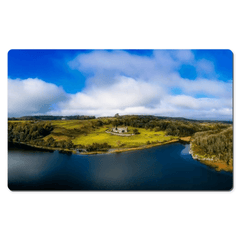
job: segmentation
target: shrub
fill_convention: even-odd
[[[137,130],[139,129],[133,129],[133,133],[136,135],[141,133]]]

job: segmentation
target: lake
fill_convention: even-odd
[[[93,155],[69,155],[60,153],[57,151],[51,152],[41,151],[33,149],[23,149],[16,145],[9,144],[8,155],[8,186],[10,190],[231,190],[233,185],[233,174],[224,171],[218,172],[211,168],[193,159],[189,153],[189,144],[174,143],[174,144],[165,145],[146,149],[121,153]]]

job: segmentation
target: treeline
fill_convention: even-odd
[[[93,144],[85,146],[85,148],[87,152],[98,151],[106,151],[110,148],[112,148],[110,147],[112,146],[107,143],[101,143],[103,144],[97,143],[93,143]]]
[[[25,122],[21,123],[15,122],[9,122],[8,125],[8,142],[26,143],[32,145],[42,147],[62,148],[67,149],[72,149],[75,145],[69,140],[56,141],[52,136],[45,141],[43,138],[50,134],[52,132],[53,128],[51,124],[52,123],[44,123],[40,121],[41,122]]]
[[[46,140],[46,141],[42,139],[37,139],[31,142],[33,145],[43,147],[57,148],[66,149],[73,149],[75,147],[73,143],[72,144],[71,140],[67,140],[55,141],[56,140],[52,137],[51,137]]]
[[[160,120],[178,121],[199,122],[197,123],[217,123],[232,124],[232,121],[228,121],[210,120],[203,120],[189,119],[181,117],[166,117],[162,116],[146,115],[126,115],[120,116],[117,114],[116,113],[115,117],[123,119],[126,118],[137,117],[139,119],[143,119]],[[117,115],[119,116],[116,116]]]
[[[8,141],[11,142],[33,142],[34,140],[42,138],[50,134],[53,129],[53,126],[52,128],[51,123],[43,123],[39,122],[37,123],[31,122],[27,123],[9,122],[8,125]]]
[[[63,120],[61,119],[70,120],[86,120],[95,119],[95,116],[85,116],[83,115],[79,116],[81,115],[69,116],[59,116],[45,115],[42,115],[38,116],[25,116],[17,118],[13,117],[12,118],[8,118],[8,120],[14,121],[15,120]]]
[[[195,150],[194,152],[201,154],[206,154],[210,156],[215,156],[216,159],[221,160],[225,162],[230,165],[231,164],[232,166],[233,156],[233,131],[232,127],[228,127],[227,129],[219,130],[214,130],[203,132],[201,132],[195,133],[192,139],[192,143]]]
[[[182,120],[173,120],[159,119],[158,117],[150,116],[122,116],[124,117],[102,119],[99,119],[98,122],[100,122],[99,125],[107,124],[111,124],[114,126],[130,126],[136,128],[143,128],[158,132],[159,131],[166,131],[166,135],[180,136],[178,137],[192,136],[194,133],[202,131],[206,131],[214,129],[222,129],[226,128],[230,125],[228,124],[218,123],[206,124],[202,124],[202,122]]]

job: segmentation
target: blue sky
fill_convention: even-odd
[[[43,114],[64,115],[94,115],[98,116],[113,115],[117,112],[121,114],[150,114],[166,116],[175,116],[202,119],[211,119],[232,120],[232,77],[233,56],[231,51],[227,50],[11,50],[8,54],[8,86],[9,116],[16,116]]]

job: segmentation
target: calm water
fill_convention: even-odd
[[[8,159],[8,185],[11,190],[231,190],[233,182],[233,177],[231,173],[223,172],[217,172],[193,159],[189,153],[189,145],[184,145],[177,143],[137,151],[115,154],[92,155],[88,156],[80,155],[70,155],[62,154],[57,151],[53,152],[46,152],[27,149],[21,149],[15,146],[9,146]]]

